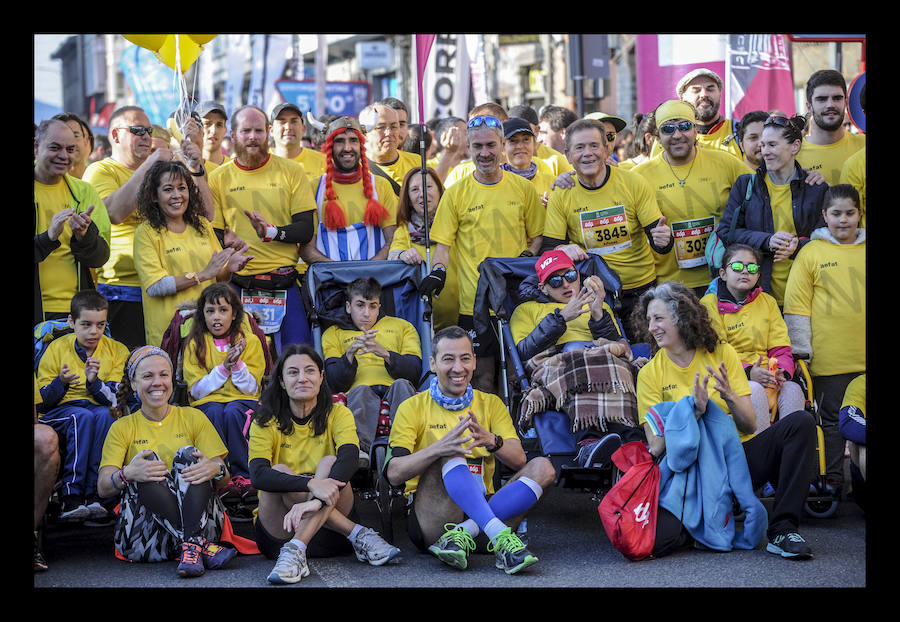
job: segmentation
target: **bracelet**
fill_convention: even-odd
[[[200,176],[204,176],[206,173],[205,168],[202,164],[199,172],[191,172],[191,175],[199,177]]]

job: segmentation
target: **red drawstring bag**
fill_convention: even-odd
[[[659,495],[660,475],[658,464],[642,442],[634,441],[625,444],[613,453],[612,460],[624,474],[603,498],[598,507],[598,511],[607,534],[613,546],[631,561],[646,559],[653,551],[655,543]]]

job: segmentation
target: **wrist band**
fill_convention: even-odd
[[[275,226],[267,223],[266,228],[266,234],[262,237],[262,241],[269,242],[273,240],[277,234],[279,230]]]

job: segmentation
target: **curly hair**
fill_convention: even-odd
[[[397,225],[401,226],[409,222],[411,213],[414,209],[409,198],[409,187],[411,180],[414,175],[422,176],[422,167],[415,167],[407,172],[404,178],[400,193],[397,211]],[[438,175],[434,169],[430,167],[426,167],[427,173],[436,184],[438,192],[438,200],[444,194],[444,187]]]
[[[205,233],[203,226],[204,210],[199,190],[192,180],[192,176],[185,165],[178,161],[158,161],[148,171],[139,189],[137,198],[138,214],[144,220],[154,229],[158,231],[167,226],[167,219],[158,201],[158,189],[162,183],[162,176],[167,175],[181,178],[188,187],[188,204],[183,216],[184,221],[202,234]]]
[[[209,331],[204,315],[204,307],[209,303],[215,304],[223,300],[231,306],[233,314],[233,319],[226,336],[230,345],[234,345],[240,337],[244,336],[242,325],[244,314],[244,309],[240,298],[232,287],[225,283],[215,283],[206,287],[201,293],[197,301],[197,309],[194,316],[189,333],[185,341],[185,349],[189,348],[193,342],[197,359],[202,368],[209,369],[206,360],[206,343],[205,336]]]
[[[677,326],[679,336],[686,347],[690,349],[702,348],[711,353],[715,351],[720,339],[711,323],[705,306],[701,304],[693,290],[676,281],[667,281],[646,291],[640,297],[633,310],[631,318],[637,341],[649,343],[653,354],[658,351],[659,347],[649,331],[647,312],[650,303],[654,300],[659,300],[664,303],[672,316],[673,323]]]

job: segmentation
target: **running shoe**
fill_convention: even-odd
[[[496,557],[496,567],[502,569],[507,574],[514,574],[538,561],[538,558],[531,554],[517,536],[510,528],[505,528],[488,546],[488,550],[494,552]]]
[[[91,517],[91,510],[86,505],[82,504],[74,505],[64,504],[58,520],[65,522],[83,522]]]
[[[40,572],[48,570],[48,565],[42,553],[40,545],[40,539],[38,531],[34,531],[34,572]]]
[[[305,552],[300,550],[296,545],[289,541],[282,546],[278,559],[275,566],[267,578],[270,583],[279,584],[289,584],[296,583],[310,574]]]
[[[88,509],[89,513],[88,519],[93,520],[102,520],[107,518],[109,513],[105,507],[98,501],[94,501],[89,504],[85,506]]]
[[[785,558],[796,559],[803,559],[812,557],[812,553],[811,548],[802,536],[794,531],[788,533],[780,534],[773,538],[767,545],[767,551]]]
[[[444,526],[446,531],[435,544],[427,548],[443,562],[455,568],[462,570],[466,569],[468,554],[475,549],[475,544],[471,535],[462,527],[453,523],[448,523]]]
[[[357,559],[362,562],[366,562],[374,566],[379,566],[385,564],[395,557],[400,553],[400,549],[391,545],[382,538],[377,532],[370,528],[364,527],[357,533],[353,546]]]
[[[196,577],[204,574],[205,569],[201,555],[202,550],[200,545],[192,542],[183,542],[181,546],[182,549],[179,564],[177,568],[177,574],[182,577]]]
[[[202,548],[202,557],[205,568],[212,570],[221,568],[237,555],[236,549],[222,546],[213,542],[206,541]]]

